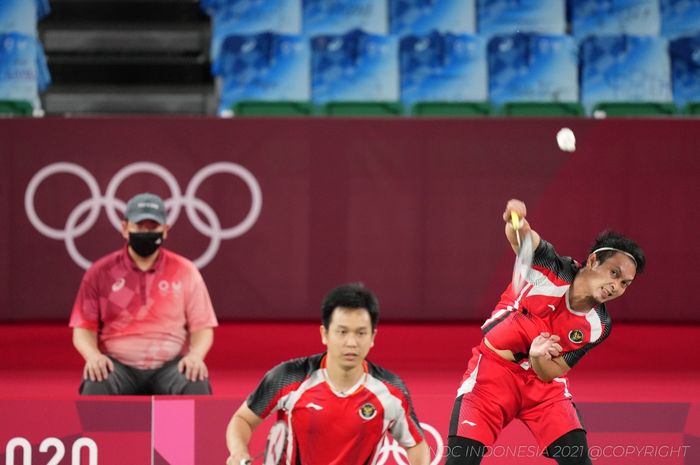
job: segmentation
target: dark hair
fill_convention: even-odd
[[[636,264],[636,272],[641,273],[644,271],[646,260],[644,252],[639,245],[632,240],[618,232],[611,230],[605,230],[599,234],[590,250],[589,254],[601,248],[610,247],[629,254],[633,257]],[[602,263],[617,252],[614,250],[604,250],[596,252],[596,259]]]
[[[356,283],[350,283],[339,286],[329,292],[325,297],[322,304],[322,324],[328,330],[333,312],[337,307],[343,307],[351,309],[366,309],[369,313],[371,321],[372,330],[376,329],[379,316],[379,305],[378,300],[374,293],[365,287],[361,282]]]

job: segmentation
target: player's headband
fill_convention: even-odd
[[[635,266],[637,266],[637,262],[633,255],[625,251],[616,248],[610,247],[602,247],[593,251],[592,253],[596,254],[597,252],[608,251],[612,251],[619,252],[627,256],[634,262]]]

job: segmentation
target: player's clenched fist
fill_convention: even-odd
[[[552,335],[546,332],[541,332],[532,342],[529,353],[530,357],[545,357],[545,359],[549,360],[560,355],[562,348],[560,344],[558,344],[560,337],[556,335]]]

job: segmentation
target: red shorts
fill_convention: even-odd
[[[488,446],[492,445],[504,427],[516,418],[524,422],[536,439],[539,447],[543,450],[558,438],[570,431],[583,428],[577,411],[571,399],[566,378],[559,378],[549,383],[542,382],[531,368],[527,370],[517,363],[505,360],[488,348],[482,341],[481,345],[474,348],[472,357],[463,378],[452,415],[450,434],[476,440]]]

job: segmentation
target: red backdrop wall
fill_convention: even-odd
[[[343,282],[361,280],[380,295],[384,320],[483,320],[510,278],[513,256],[503,237],[502,209],[510,197],[526,200],[531,224],[563,254],[582,260],[599,230],[613,227],[636,238],[648,253],[648,269],[621,299],[608,305],[616,320],[700,322],[700,314],[687,299],[698,279],[700,220],[696,212],[700,193],[700,163],[696,149],[700,120],[495,119],[433,120],[403,119],[379,120],[305,119],[301,120],[144,118],[0,120],[0,320],[67,320],[83,271],[66,249],[69,241],[85,260],[94,260],[124,244],[105,213],[108,185],[117,183],[114,205],[145,189],[176,200],[163,179],[142,171],[114,179],[121,169],[134,162],[157,163],[170,172],[183,197],[197,172],[216,162],[235,163],[251,173],[263,199],[259,215],[245,234],[211,245],[212,231],[231,228],[249,215],[253,193],[240,176],[222,171],[205,178],[190,198],[192,220],[183,209],[172,229],[168,247],[196,260],[211,246],[212,258],[202,269],[220,319],[318,319],[320,299],[329,288]],[[92,194],[83,178],[59,170],[37,183],[37,173],[61,161],[85,169],[99,190]],[[577,151],[571,155],[556,148],[555,133],[565,125],[577,134]],[[36,213],[33,223],[27,213],[27,189],[34,178],[35,188],[30,202]],[[34,224],[38,220],[56,231],[57,238],[46,237]]]

